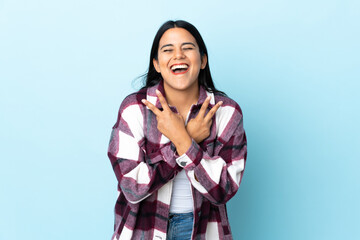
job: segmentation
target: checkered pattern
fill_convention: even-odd
[[[166,240],[167,224],[172,190],[173,178],[181,171],[186,171],[187,176],[191,183],[194,203],[194,226],[192,239],[232,239],[231,233],[226,210],[226,202],[234,196],[238,189],[242,178],[246,162],[247,146],[246,136],[243,127],[243,119],[241,110],[238,104],[229,98],[211,93],[200,87],[198,104],[191,106],[189,118],[195,118],[207,96],[211,95],[211,100],[207,111],[219,101],[223,101],[223,105],[218,110],[213,118],[210,136],[198,144],[193,140],[190,148],[182,156],[178,156],[174,145],[163,135],[158,131],[156,117],[140,100],[145,98],[161,110],[161,105],[155,93],[156,88],[165,95],[162,82],[150,88],[141,90],[126,97],[120,107],[117,121],[113,128],[108,150],[109,157],[118,182],[118,197],[115,207],[115,221],[113,239],[153,239]],[[177,109],[170,107],[174,112]]]

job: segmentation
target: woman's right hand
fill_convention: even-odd
[[[158,130],[170,140],[175,146],[179,155],[181,155],[186,152],[191,145],[192,141],[185,127],[185,122],[181,115],[177,113],[172,112],[165,98],[157,89],[156,93],[163,109],[163,111],[159,110],[158,108],[148,101],[144,99],[142,101],[156,116],[157,122],[157,126]]]
[[[212,118],[223,102],[221,101],[216,104],[205,116],[206,110],[210,102],[210,97],[208,96],[202,105],[200,110],[197,116],[189,121],[186,126],[186,129],[190,136],[198,143],[202,141],[210,135],[210,129],[212,122]]]

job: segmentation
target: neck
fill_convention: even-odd
[[[167,101],[171,106],[175,106],[180,113],[185,112],[187,112],[192,104],[196,104],[198,100],[199,96],[199,86],[196,84],[195,86],[189,89],[183,90],[177,90],[169,87],[165,85],[164,88],[166,96]]]

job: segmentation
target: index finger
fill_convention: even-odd
[[[161,111],[155,106],[150,102],[144,99],[140,100],[142,101],[144,105],[146,105],[156,116],[160,116],[158,115],[161,114]]]
[[[171,111],[165,98],[158,89],[157,91],[156,89],[156,93],[159,99],[161,105],[163,109],[163,110],[170,111]]]
[[[199,111],[198,116],[202,118],[204,118],[206,111],[207,108],[210,102],[211,97],[209,96],[208,96],[202,105]]]
[[[211,120],[214,115],[219,108],[222,104],[223,102],[221,101],[219,102],[213,107],[211,109],[207,114],[204,119],[205,120],[209,120],[207,121]]]

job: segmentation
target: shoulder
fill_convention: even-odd
[[[117,121],[114,127],[116,127],[121,123],[124,121],[130,124],[132,123],[139,122],[141,123],[143,118],[145,105],[140,101],[145,98],[146,98],[146,89],[142,89],[138,91],[130,94],[124,98],[120,105],[118,112],[118,116]]]
[[[146,89],[142,89],[138,91],[130,94],[124,98],[120,106],[119,113],[120,114],[125,111],[129,111],[129,108],[131,108],[135,106],[142,107],[143,105],[144,104],[140,101],[145,98],[146,100]]]
[[[238,103],[229,97],[217,94],[214,94],[215,99],[215,103],[220,102],[218,101],[223,101],[223,102],[222,106],[218,109],[215,115],[216,120],[217,136],[221,137],[225,139],[228,139],[239,125],[241,125],[243,120],[243,116],[242,111]]]
[[[215,104],[221,101],[223,102],[223,103],[219,110],[222,109],[222,114],[227,113],[232,113],[232,115],[234,114],[240,117],[242,117],[242,111],[238,103],[230,97],[218,94],[214,94],[215,102]]]

